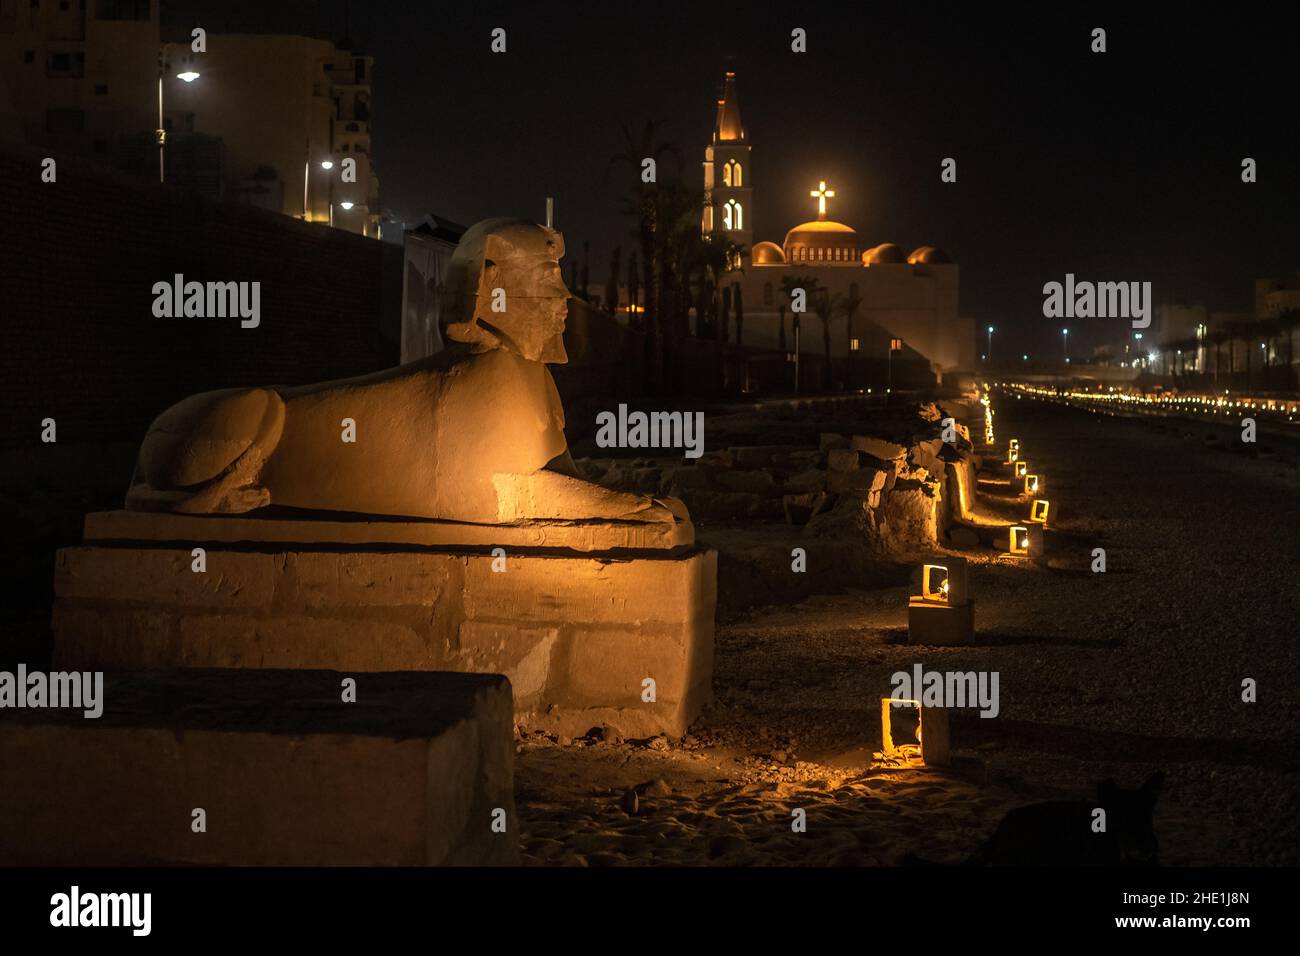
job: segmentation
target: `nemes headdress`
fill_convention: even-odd
[[[536,314],[529,306],[529,300],[565,298],[568,293],[558,275],[558,269],[547,270],[547,264],[557,262],[565,252],[561,233],[529,221],[511,218],[493,218],[477,223],[465,232],[450,261],[443,289],[442,324],[445,338],[474,346],[477,352],[505,347],[531,331],[519,326]],[[505,311],[494,311],[492,305],[498,289],[505,290]]]

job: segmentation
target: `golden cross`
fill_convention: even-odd
[[[834,190],[827,190],[825,181],[820,181],[818,190],[810,192],[811,197],[818,199],[818,214],[819,220],[824,220],[826,213],[826,198],[835,196]]]

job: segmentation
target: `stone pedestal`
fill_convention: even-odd
[[[683,733],[710,698],[716,594],[716,552],[695,549],[647,551],[608,556],[530,550],[503,544],[504,554],[392,544],[250,542],[256,519],[135,515],[134,540],[95,537],[114,522],[93,515],[87,520],[87,544],[58,552],[53,625],[56,669],[129,670],[184,667],[315,668],[345,671],[440,670],[500,673],[510,677],[517,723],[574,737],[603,724],[631,738]],[[140,540],[155,517],[164,540]],[[193,571],[195,547],[205,548],[206,571]],[[321,534],[316,522],[303,522],[298,538]],[[217,534],[244,536],[241,540],[218,540]],[[412,535],[395,529],[390,538]]]
[[[501,676],[442,673],[374,673],[357,675],[356,703],[342,702],[342,673],[324,671],[192,670],[110,675],[105,678],[102,717],[85,720],[80,710],[0,710],[0,763],[5,783],[0,789],[0,865],[269,865],[278,866],[515,864],[520,828],[513,801],[513,736],[509,684]],[[205,833],[194,830],[196,809],[202,809]],[[505,832],[494,832],[493,819],[505,819]]]
[[[974,600],[960,605],[946,605],[925,601],[918,597],[909,599],[908,618],[908,643],[931,645],[966,645],[974,643]]]

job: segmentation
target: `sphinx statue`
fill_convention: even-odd
[[[446,348],[430,357],[375,374],[298,387],[239,388],[195,394],[168,409],[153,422],[141,446],[126,503],[127,510],[203,514],[245,513],[268,506],[485,524],[506,524],[544,520],[690,524],[681,502],[613,491],[581,479],[566,446],[562,405],[547,364],[568,361],[562,338],[569,294],[561,278],[562,235],[535,223],[505,218],[485,220],[468,229],[452,257],[442,295],[440,326]]]

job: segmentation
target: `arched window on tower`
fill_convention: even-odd
[[[733,231],[743,229],[743,207],[733,199],[727,201],[723,208],[725,229]]]
[[[740,188],[743,184],[743,174],[741,164],[734,159],[730,159],[723,165],[723,181],[725,186]]]

